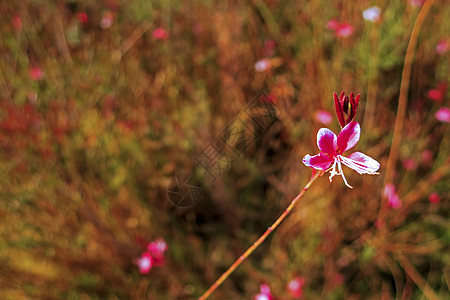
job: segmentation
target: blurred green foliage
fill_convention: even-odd
[[[269,239],[218,289],[211,299],[248,299],[259,291],[260,282],[267,282],[275,296],[287,300],[286,284],[297,274],[305,277],[304,299],[422,299],[425,287],[444,299],[449,295],[450,267],[449,126],[433,118],[439,107],[448,106],[448,92],[439,103],[427,98],[427,92],[441,83],[448,86],[449,53],[438,55],[434,49],[439,41],[450,38],[450,8],[444,0],[435,1],[420,34],[413,67],[406,120],[394,182],[404,206],[398,210],[389,210],[382,198],[384,172],[391,143],[404,58],[410,34],[420,9],[402,1],[376,1],[383,13],[379,23],[366,22],[360,14],[374,1],[300,1],[256,0],[247,2],[110,0],[106,1],[24,1],[1,1],[0,94],[0,299],[191,299],[199,296],[276,219],[310,176],[310,170],[300,163],[303,155],[317,153],[316,132],[322,125],[314,116],[318,110],[333,111],[332,92],[360,92],[362,100],[356,120],[362,124],[362,136],[357,148],[381,162],[380,176],[362,176],[347,170],[346,176],[355,188],[350,190],[337,178],[330,184],[325,176],[317,181],[291,215]],[[276,116],[268,126],[258,129],[254,119],[243,119],[247,136],[258,133],[253,143],[239,155],[222,145],[229,161],[222,160],[220,176],[207,177],[194,159],[213,140],[217,140],[234,120],[245,116],[244,111],[263,92],[271,97]],[[178,173],[195,174],[195,180],[202,188],[202,199],[192,208],[177,208],[168,197],[168,188]],[[135,263],[148,242],[161,236],[169,245],[165,265],[141,276]],[[356,31],[346,39],[339,39],[325,26],[331,18],[350,23]],[[274,65],[265,72],[255,72],[254,64],[265,57]],[[151,33],[159,26],[167,31],[167,39],[155,39]],[[427,196],[434,191],[442,197],[439,203],[430,203]],[[401,163],[411,158],[417,165],[410,170]],[[110,12],[111,26],[100,25]],[[337,133],[338,121],[329,126]],[[86,13],[86,23],[78,14]],[[410,266],[420,275],[415,278]],[[385,214],[379,219],[380,206]]]

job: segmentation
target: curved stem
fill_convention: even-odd
[[[313,173],[310,180],[295,198],[291,202],[290,204],[280,217],[268,228],[264,234],[259,237],[257,241],[250,246],[229,268],[229,269],[220,276],[216,281],[198,300],[203,300],[208,298],[225,280],[261,243],[265,240],[270,233],[276,229],[279,225],[288,215],[292,210],[298,201],[309,188],[314,181],[319,177],[324,174],[324,171],[313,170]]]
[[[397,113],[394,126],[393,138],[388,160],[386,170],[386,174],[384,184],[393,180],[393,173],[397,161],[399,146],[400,146],[404,122],[406,114],[408,90],[409,90],[411,71],[414,58],[415,50],[422,25],[434,1],[435,0],[427,0],[421,9],[414,25],[406,52],[403,69],[398,104]]]

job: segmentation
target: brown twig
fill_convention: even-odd
[[[428,299],[435,300],[439,300],[440,298],[416,269],[411,263],[405,256],[399,256],[398,259],[401,266],[405,271],[406,273],[423,292],[423,293]]]
[[[417,43],[418,37],[424,21],[434,1],[435,0],[427,0],[421,9],[414,25],[406,52],[403,69],[398,104],[397,113],[395,121],[393,137],[392,143],[386,169],[386,173],[384,183],[392,182],[395,167],[398,157],[398,153],[402,135],[407,105],[407,98],[410,82],[411,71],[414,58],[415,50]]]

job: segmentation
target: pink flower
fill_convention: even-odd
[[[107,29],[111,27],[113,23],[113,13],[109,11],[108,11],[103,14],[100,24],[100,27],[103,29]]]
[[[257,61],[254,66],[255,70],[255,71],[260,72],[264,72],[270,69],[271,68],[271,64],[270,60],[266,59],[262,59],[262,60]]]
[[[149,252],[146,252],[142,254],[142,255],[138,260],[137,264],[139,268],[141,274],[146,274],[149,272],[153,265],[153,261],[152,257]]]
[[[372,6],[363,11],[363,18],[368,21],[373,22],[378,22],[381,18],[381,9],[377,6]]]
[[[356,122],[353,121],[346,125],[341,131],[337,137],[332,131],[326,128],[322,128],[318,131],[317,138],[317,145],[321,152],[317,155],[311,157],[308,153],[303,159],[303,163],[307,166],[319,170],[324,170],[331,169],[329,178],[330,183],[335,175],[341,175],[345,184],[350,188],[353,188],[348,183],[344,175],[342,168],[342,163],[348,167],[356,171],[360,174],[380,174],[376,172],[379,169],[380,165],[376,160],[360,152],[351,153],[347,158],[341,154],[354,147],[360,139],[360,125]]]
[[[159,267],[164,265],[164,253],[168,250],[168,246],[166,242],[161,238],[159,238],[147,244],[147,251],[144,252],[138,260],[137,264],[140,270],[141,274],[145,274],[149,272],[152,267]],[[137,243],[141,243],[140,239]]]
[[[335,33],[338,38],[344,38],[350,36],[354,31],[353,26],[347,23],[342,23],[344,24],[340,24],[338,28],[335,32]]]
[[[166,40],[168,38],[168,34],[166,30],[164,28],[160,27],[158,27],[152,32],[152,36],[154,39],[161,40]]]
[[[343,285],[342,284],[344,281],[344,277],[343,275],[339,273],[335,273],[333,276],[333,284],[337,286]]]
[[[14,16],[12,19],[12,23],[13,27],[17,30],[21,30],[22,28],[22,22],[20,17],[18,16]]]
[[[439,195],[435,192],[433,192],[433,193],[429,195],[429,201],[432,203],[439,203],[441,199]]]
[[[77,16],[80,23],[85,24],[87,24],[88,20],[88,17],[86,13],[84,12],[79,12]]]
[[[443,122],[450,123],[450,109],[446,107],[442,107],[442,108],[438,110],[435,114],[436,119]]]
[[[274,52],[276,45],[275,41],[272,39],[267,39],[269,40],[265,40],[264,45],[264,52],[265,56],[272,56]]]
[[[402,204],[396,192],[395,186],[391,183],[387,183],[385,186],[384,191],[384,195],[388,200],[389,205],[393,208],[395,209],[399,209],[402,205]]]
[[[450,46],[448,41],[444,39],[440,41],[439,41],[435,48],[436,52],[436,53],[440,54],[444,54],[449,50]]]
[[[326,27],[331,30],[335,30],[334,31],[338,29],[340,25],[340,23],[335,19],[331,19],[331,20],[327,22]]]
[[[273,300],[273,296],[271,294],[270,287],[266,284],[261,284],[260,289],[260,293],[256,295],[255,294],[254,300]]]
[[[327,125],[331,123],[332,121],[332,116],[328,111],[322,110],[318,110],[320,111],[316,111],[315,115],[315,119],[325,125]]]
[[[301,277],[298,276],[289,282],[287,287],[292,297],[297,298],[303,297],[302,296],[303,292],[303,288],[305,281],[305,279]]]
[[[148,253],[152,256],[153,260],[155,266],[160,266],[164,264],[164,253],[168,250],[168,246],[166,242],[162,239],[157,239],[147,245]]]
[[[442,91],[441,91],[437,89],[431,89],[433,90],[429,90],[427,94],[428,98],[432,99],[431,100],[439,102],[443,100],[443,95]]]
[[[433,158],[433,152],[431,150],[428,149],[424,150],[421,154],[421,159],[423,163],[427,163],[426,164],[431,162]]]
[[[413,6],[417,7],[422,6],[425,1],[426,0],[409,0],[409,3]]]
[[[29,74],[31,79],[35,81],[38,80],[42,79],[44,74],[42,70],[38,67],[31,67],[29,70]]]
[[[344,38],[350,36],[353,32],[354,31],[353,26],[347,23],[340,23],[336,20],[335,19],[331,19],[331,20],[327,22],[326,27],[331,30],[335,31],[335,35],[339,38]]]
[[[415,160],[411,158],[403,160],[402,164],[404,169],[409,171],[414,170],[417,168],[417,164]]]
[[[375,227],[378,229],[383,228],[385,225],[385,221],[381,219],[377,219],[375,223]]]

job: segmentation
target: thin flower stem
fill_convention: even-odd
[[[410,82],[411,71],[414,58],[415,50],[422,25],[434,1],[435,0],[427,0],[421,9],[414,25],[406,52],[403,69],[398,104],[397,113],[394,126],[393,138],[388,160],[385,175],[384,185],[393,180],[394,171],[398,156],[399,148],[403,131],[404,122],[406,114],[407,104],[407,99]]]
[[[203,300],[208,298],[225,280],[261,243],[265,240],[270,233],[276,229],[279,225],[288,215],[292,210],[298,201],[309,188],[314,181],[319,177],[324,174],[324,171],[313,170],[313,173],[310,180],[295,198],[291,202],[290,204],[280,217],[268,228],[264,234],[260,236],[256,242],[252,245],[231,265],[227,271],[223,273],[220,277],[198,300]]]

